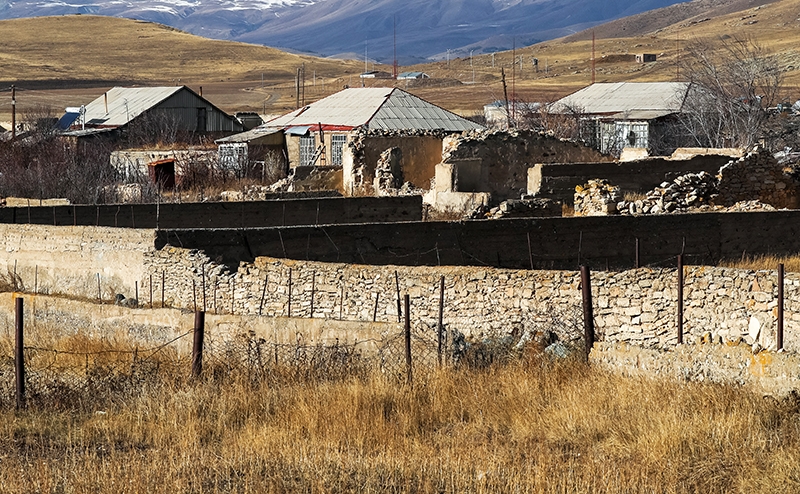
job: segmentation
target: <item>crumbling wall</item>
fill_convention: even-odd
[[[528,169],[539,163],[572,162],[608,162],[613,160],[611,156],[606,156],[591,148],[582,144],[557,138],[532,131],[478,131],[445,139],[442,158],[443,163],[454,163],[465,160],[480,160],[480,167],[488,169],[487,178],[488,182],[475,192],[490,192],[495,200],[518,198],[528,190]]]
[[[343,160],[344,171],[343,182],[346,195],[356,195],[371,194],[375,176],[375,169],[382,153],[391,148],[399,148],[402,154],[402,173],[405,181],[417,188],[428,189],[435,173],[435,165],[441,161],[442,149],[442,141],[448,132],[434,130],[428,131],[407,131],[359,130],[352,134],[345,148]]]
[[[611,183],[620,187],[623,192],[647,192],[664,182],[685,174],[702,172],[716,174],[721,166],[730,161],[730,157],[714,155],[697,155],[685,160],[677,160],[662,158],[654,158],[636,161],[622,162],[569,163],[565,162],[536,164],[528,172],[527,192],[533,195],[567,202],[572,200],[576,186],[583,185],[591,179],[605,178]]]
[[[741,201],[756,200],[770,205],[776,208],[783,208],[796,209],[800,203],[800,185],[770,153],[756,151],[736,160],[732,161],[720,168],[718,175],[719,182],[718,189],[718,196],[714,199],[715,203],[725,206],[729,206]]]

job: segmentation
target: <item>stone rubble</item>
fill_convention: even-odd
[[[732,161],[721,167],[716,177],[704,172],[681,175],[670,182],[665,182],[646,194],[645,198],[629,201],[620,201],[616,207],[618,213],[630,215],[675,213],[711,211],[756,211],[773,210],[781,208],[797,208],[800,195],[800,182],[792,176],[792,168],[779,163],[773,156],[756,150],[741,158]],[[576,193],[576,212],[578,198]]]
[[[619,186],[612,186],[606,179],[593,179],[583,186],[577,186],[574,198],[574,211],[576,216],[595,216],[613,214],[617,213],[617,203],[623,198]]]
[[[560,202],[544,198],[535,198],[528,196],[518,200],[512,199],[501,202],[498,206],[489,208],[485,206],[479,207],[466,215],[464,219],[490,219],[513,218],[548,217],[561,216],[562,212],[562,205]]]

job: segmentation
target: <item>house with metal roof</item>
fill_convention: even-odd
[[[156,128],[166,125],[175,131],[199,133],[234,132],[243,130],[241,123],[186,86],[171,86],[167,87],[114,87],[88,104],[78,108],[70,108],[58,123],[64,130],[63,134],[81,136],[106,129],[124,130],[136,123]]]
[[[244,133],[217,140],[221,154],[258,159],[260,153],[276,151],[282,142],[289,169],[301,166],[342,166],[344,193],[355,193],[356,189],[371,186],[377,161],[381,152],[393,147],[400,148],[405,181],[426,189],[434,173],[434,166],[441,161],[443,135],[484,128],[479,125],[398,88],[349,88],[266,122],[261,126]]]
[[[616,154],[626,147],[647,149],[652,154],[666,154],[681,146],[677,117],[682,110],[690,84],[685,82],[621,82],[617,83],[595,83],[556,101],[551,108],[551,112],[574,116],[580,120],[581,138],[602,152]]]
[[[428,79],[430,76],[423,72],[416,71],[412,72],[405,72],[398,74],[397,79],[400,80]]]

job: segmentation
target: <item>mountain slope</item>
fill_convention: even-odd
[[[88,0],[0,0],[0,19],[81,13],[123,17],[157,22],[210,38],[235,40],[292,49],[326,56],[344,52],[363,53],[366,48],[371,57],[389,62],[393,55],[393,32],[396,24],[398,53],[405,59],[422,59],[452,51],[454,56],[464,56],[470,50],[487,53],[511,48],[512,44],[528,45],[538,41],[566,35],[603,22],[653,9],[675,4],[681,0],[608,0],[600,3],[595,0],[446,0],[432,2],[428,0],[183,0],[176,2],[161,0],[113,0],[101,3]]]

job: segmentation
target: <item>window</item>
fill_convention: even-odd
[[[314,164],[313,161],[316,150],[316,140],[314,136],[300,136],[300,166],[309,166]]]
[[[343,161],[343,153],[345,144],[347,140],[347,136],[343,134],[332,134],[331,137],[331,165],[342,165]]]

